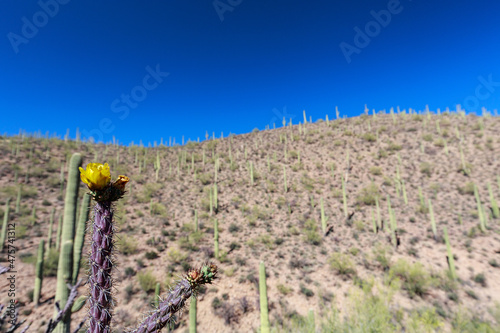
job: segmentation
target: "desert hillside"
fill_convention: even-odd
[[[265,264],[269,316],[272,332],[369,332],[419,332],[500,332],[500,119],[487,113],[482,116],[451,112],[417,113],[385,112],[344,119],[322,119],[300,124],[276,124],[277,128],[221,138],[209,136],[203,141],[171,146],[161,144],[139,145],[97,144],[32,133],[0,137],[0,219],[16,225],[16,286],[20,320],[32,323],[28,332],[43,332],[54,311],[58,255],[58,222],[63,213],[65,182],[72,153],[82,153],[84,167],[90,162],[109,163],[113,178],[123,174],[130,178],[125,197],[116,204],[116,253],[114,321],[117,333],[133,327],[153,307],[156,283],[160,283],[162,296],[189,269],[210,261],[219,266],[219,276],[214,283],[201,290],[197,303],[197,332],[258,332],[261,320],[259,298],[259,263]],[[46,245],[40,305],[34,306],[33,295],[38,247],[42,239]],[[188,304],[172,332],[188,332]],[[86,242],[79,277],[86,277],[89,247]],[[72,315],[72,328],[76,328],[87,313],[85,308]],[[6,305],[8,283],[2,274],[0,304]],[[79,203],[89,190],[80,182]],[[214,229],[217,221],[218,256],[214,247]],[[5,246],[0,265],[8,266]],[[79,287],[80,296],[88,293],[87,285]],[[8,219],[4,219],[7,202],[10,208]],[[52,219],[53,225],[49,242],[49,227]]]

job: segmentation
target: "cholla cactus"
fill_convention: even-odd
[[[128,333],[149,333],[158,332],[174,320],[174,314],[182,310],[186,304],[186,302],[191,296],[195,297],[201,285],[206,284],[211,284],[217,276],[217,266],[213,264],[207,264],[198,269],[193,269],[189,271],[183,279],[179,281],[175,287],[171,289],[166,298],[160,302],[159,306],[146,318],[141,322],[137,328]]]
[[[111,274],[114,265],[113,254],[114,242],[113,238],[115,230],[113,222],[113,212],[112,203],[122,197],[125,192],[125,185],[129,181],[128,177],[120,175],[116,181],[111,184],[111,176],[108,164],[90,163],[85,170],[80,167],[81,179],[87,185],[93,198],[96,202],[94,209],[94,219],[92,228],[91,243],[91,251],[89,261],[90,266],[89,285],[90,290],[89,305],[89,328],[88,332],[95,333],[104,333],[111,332],[110,324],[111,324],[113,301],[111,291],[113,282]]]
[[[113,299],[111,293],[113,282],[111,275],[114,264],[114,243],[113,239],[115,228],[113,221],[113,208],[112,203],[123,197],[126,185],[129,180],[126,176],[120,175],[116,181],[112,183],[108,164],[89,163],[86,170],[80,168],[81,180],[88,185],[92,197],[96,202],[94,208],[94,219],[92,228],[91,243],[89,285],[90,290],[89,303],[89,318],[88,333],[111,333],[111,326]],[[175,314],[183,309],[187,301],[191,296],[195,297],[201,285],[212,283],[217,276],[217,266],[213,264],[206,264],[200,268],[190,270],[183,279],[178,282],[176,286],[172,288],[166,297],[152,313],[140,323],[138,327],[131,332],[137,333],[148,332],[158,332],[175,319]]]

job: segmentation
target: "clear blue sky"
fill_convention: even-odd
[[[281,126],[282,116],[293,117],[294,124],[302,120],[302,109],[315,120],[329,114],[333,119],[336,104],[343,115],[352,116],[362,114],[366,103],[371,111],[394,107],[422,109],[428,104],[431,110],[453,108],[459,103],[468,111],[480,112],[480,108],[500,109],[500,1],[406,0],[336,1],[330,0],[304,1],[284,0],[150,1],[3,0],[0,18],[0,133],[16,134],[22,128],[29,132],[41,131],[64,135],[68,127],[73,138],[77,127],[85,134],[108,142],[114,136],[123,143],[176,138],[204,139],[206,133],[244,133],[273,124]]]

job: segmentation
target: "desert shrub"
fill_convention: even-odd
[[[147,270],[148,271],[142,271],[137,273],[137,279],[143,291],[147,293],[149,293],[155,290],[157,281],[155,277],[151,271]]]
[[[332,254],[328,260],[330,267],[340,275],[345,275],[347,276],[356,274],[356,271],[354,265],[352,261],[347,255],[340,253],[337,252]]]
[[[422,137],[423,140],[429,142],[430,142],[434,139],[433,138],[432,134],[424,134]]]
[[[283,284],[278,284],[277,287],[278,290],[281,294],[286,296],[292,292],[293,292],[293,288],[287,286]]]
[[[149,251],[145,253],[145,258],[150,260],[158,258],[158,256],[157,252],[153,251]]]
[[[162,185],[159,183],[147,183],[143,188],[142,192],[138,194],[137,195],[137,201],[140,203],[148,203],[150,202],[152,197],[157,191],[161,189]]]
[[[131,237],[125,235],[118,239],[117,243],[118,251],[126,255],[135,254],[137,251],[137,244],[136,240]]]
[[[301,293],[305,295],[306,297],[310,297],[314,296],[314,292],[310,289],[305,286],[305,285],[301,283],[300,285],[300,289]]]
[[[485,273],[480,273],[474,276],[474,282],[478,283],[479,284],[484,287],[486,286],[486,278],[484,274]]]
[[[373,175],[382,175],[382,169],[379,167],[373,166],[375,167],[370,167],[369,172]]]
[[[318,231],[318,223],[313,219],[308,219],[305,224],[304,227],[303,231],[305,235],[305,238],[307,242],[313,245],[317,245],[321,244],[322,239],[321,236]]]
[[[182,252],[175,248],[170,248],[167,253],[168,256],[171,261],[175,263],[179,263],[183,261],[187,258],[188,255]]]
[[[152,203],[151,206],[151,211],[153,215],[157,215],[165,217],[167,214],[167,210],[166,206],[161,203]]]
[[[432,165],[430,163],[426,162],[422,162],[420,165],[420,169],[421,173],[425,174],[426,176],[430,177],[432,173]]]
[[[439,316],[434,308],[423,308],[425,309],[416,310],[412,311],[407,322],[406,329],[407,327],[407,332],[413,333],[426,332],[437,332],[444,327],[444,323],[440,320]]]
[[[198,174],[197,177],[203,185],[208,185],[212,183],[212,173],[200,173],[202,174]]]
[[[376,198],[380,196],[378,187],[373,181],[370,185],[362,189],[360,193],[357,198],[357,202],[358,204],[371,205],[375,205],[376,203]]]
[[[458,188],[459,193],[463,195],[466,194],[470,195],[474,195],[474,183],[472,182],[468,182],[463,186]]]
[[[375,142],[377,140],[376,135],[375,135],[372,133],[366,133],[362,135],[362,139],[363,139],[368,142]]]
[[[397,277],[403,281],[403,286],[409,293],[410,297],[414,297],[415,295],[422,296],[426,293],[430,285],[430,276],[422,264],[418,263],[418,262],[412,265],[403,259],[400,259],[392,266],[389,272],[389,276],[392,280]]]

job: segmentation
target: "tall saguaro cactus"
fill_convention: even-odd
[[[218,221],[219,220],[215,219],[214,224],[214,254],[215,258],[219,259],[219,236],[218,225]]]
[[[261,325],[261,333],[270,333],[270,326],[268,312],[267,288],[266,282],[266,278],[265,265],[261,260],[259,270],[259,285],[260,303]]]
[[[4,217],[3,222],[2,228],[0,236],[0,252],[3,252],[3,248],[5,243],[7,231],[7,227],[9,215],[9,210],[10,198],[8,198],[6,202],[5,209]]]
[[[44,249],[45,243],[43,239],[42,239],[39,244],[38,254],[37,258],[36,267],[35,278],[35,282],[33,298],[34,303],[38,306],[40,298],[41,293],[43,278],[44,253]]]
[[[90,196],[88,194],[84,194],[81,204],[79,218],[74,243],[73,266],[73,272],[72,276],[73,280],[73,284],[76,284],[80,267],[83,246],[84,244],[86,229],[86,225],[89,215]]]
[[[197,333],[197,300],[195,297],[191,297],[191,300],[189,312],[189,333]]]
[[[73,253],[74,239],[76,220],[76,210],[78,197],[79,181],[79,174],[78,169],[82,163],[82,155],[76,152],[71,158],[69,165],[65,202],[63,223],[62,227],[61,246],[57,275],[57,284],[55,300],[60,302],[59,305],[63,309],[69,296],[69,290],[66,283],[72,283],[73,263]],[[56,327],[55,333],[70,333],[71,312],[68,312]],[[58,311],[56,309],[55,317]]]

